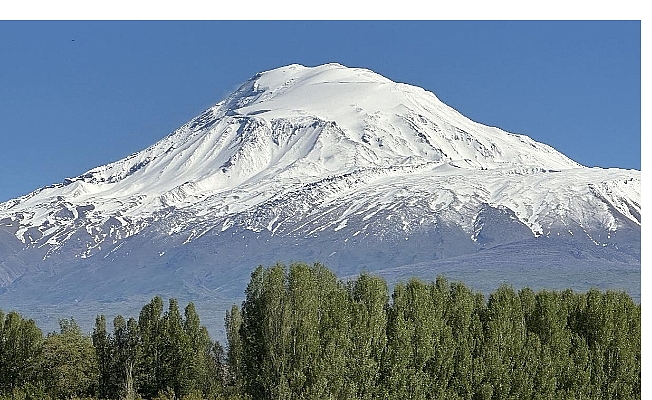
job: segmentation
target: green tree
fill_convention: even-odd
[[[163,302],[160,296],[156,296],[147,304],[141,310],[138,321],[138,330],[140,334],[140,344],[141,356],[138,358],[136,366],[137,371],[136,375],[137,391],[147,398],[151,398],[157,395],[159,391],[165,389],[164,382],[164,371],[167,367],[164,362],[165,325],[162,317],[163,307]]]
[[[548,369],[551,381],[555,384],[552,388],[547,388],[545,392],[558,397],[568,395],[574,378],[568,372],[575,369],[571,355],[571,332],[567,327],[568,323],[569,305],[559,293],[541,289],[535,296],[535,306],[531,320],[531,330],[539,337],[542,347],[554,356]],[[545,389],[538,386],[537,391],[541,394]]]
[[[482,338],[482,325],[478,311],[476,307],[475,294],[462,283],[451,283],[446,316],[447,324],[451,330],[451,336],[454,343],[452,358],[453,368],[451,372],[448,389],[449,395],[465,399],[471,399],[479,382],[474,370],[474,360],[478,355]]]
[[[96,317],[95,326],[92,335],[92,341],[98,363],[98,396],[103,399],[113,398],[115,391],[112,387],[114,378],[113,357],[113,350],[110,336],[107,331],[106,326],[106,320],[103,314]]]
[[[408,299],[406,292],[406,285],[402,283],[396,283],[392,295],[392,302],[387,311],[387,342],[385,354],[383,358],[383,371],[382,375],[384,398],[412,398],[411,387],[414,377],[412,357],[412,343],[411,324],[409,320]]]
[[[320,335],[319,328],[320,318],[318,293],[318,285],[309,267],[305,264],[292,264],[289,269],[287,294],[289,325],[289,339],[287,375],[289,388],[294,398],[300,398],[312,393],[316,378],[315,360],[320,356]]]
[[[207,330],[201,323],[200,318],[193,303],[191,302],[184,308],[184,332],[188,343],[186,355],[185,353],[188,374],[184,376],[185,381],[183,384],[184,389],[181,394],[188,395],[191,393],[200,393],[207,395],[221,390],[221,380],[220,371],[211,367],[211,353],[213,350],[213,343]]]
[[[225,385],[232,391],[238,393],[242,392],[243,388],[243,358],[244,360],[243,347],[240,332],[242,324],[242,316],[238,307],[234,304],[229,312],[227,309],[225,320],[225,326],[228,349],[226,359],[227,370],[225,378]],[[221,368],[219,357],[215,357],[217,362],[215,362],[216,368]]]
[[[352,382],[352,386],[355,391],[355,397],[359,399],[370,399],[380,394],[380,388],[383,358],[387,342],[387,310],[389,299],[387,284],[383,279],[363,273],[351,285],[349,291],[351,320],[350,325],[350,347],[348,361],[349,378]]]
[[[188,392],[187,384],[188,382],[190,345],[183,328],[183,323],[177,299],[170,299],[168,311],[165,314],[163,319],[164,333],[162,339],[161,359],[162,363],[161,367],[162,373],[159,389],[170,387],[174,390],[175,394],[179,397]]]
[[[97,316],[91,338],[84,335],[74,320],[60,320],[60,332],[50,334],[44,339],[36,325],[16,313],[0,314],[0,399],[93,397],[135,399],[141,394],[148,398],[173,399],[227,398],[284,399],[377,399],[381,398],[444,399],[641,399],[641,308],[624,292],[590,290],[583,294],[542,290],[536,293],[526,287],[517,293],[510,286],[502,285],[486,299],[481,293],[474,293],[461,283],[450,284],[442,277],[428,284],[416,279],[396,285],[389,304],[386,282],[367,273],[345,284],[322,264],[294,264],[287,268],[281,264],[253,271],[241,312],[235,305],[225,315],[228,353],[216,342],[212,342],[192,302],[181,313],[178,302],[172,298],[164,314],[162,298],[156,297],[142,308],[139,319],[115,317],[112,333],[107,332],[105,316]]]
[[[265,270],[261,265],[252,272],[250,281],[245,291],[246,298],[242,306],[242,324],[239,330],[242,344],[242,378],[245,385],[245,392],[252,396],[252,398],[265,399],[265,389],[263,385],[263,379],[258,372],[258,368],[262,363],[265,356],[265,351],[263,323],[264,314],[263,301],[262,297],[264,289]]]
[[[138,325],[134,318],[130,318],[126,323],[122,316],[118,315],[113,321],[114,331],[111,341],[112,349],[112,367],[113,375],[112,398],[120,397],[130,400],[136,398],[135,377],[135,370],[140,352],[140,337]]]
[[[52,396],[56,398],[66,398],[90,396],[96,392],[99,372],[96,354],[90,337],[84,335],[75,320],[71,318],[70,320],[64,319],[60,320],[60,332],[49,334],[45,339],[40,357],[40,369],[44,376],[45,385]]]
[[[640,319],[640,312],[638,308],[624,292],[609,291],[601,294],[601,306],[595,307],[601,310],[602,315],[594,317],[601,322],[600,336],[596,341],[595,352],[602,351],[602,394],[604,398],[625,399],[640,398]]]
[[[290,390],[288,380],[290,337],[291,328],[287,290],[287,277],[285,267],[281,263],[267,269],[260,267],[253,272],[251,280],[245,292],[246,296],[242,309],[242,326],[240,330],[244,357],[242,365],[246,393],[257,399],[282,399],[290,397]]]
[[[454,339],[449,320],[450,316],[451,290],[449,283],[443,276],[438,276],[435,282],[429,286],[429,290],[431,301],[430,311],[431,315],[429,319],[431,325],[427,335],[431,335],[432,349],[424,369],[428,377],[428,394],[437,398],[454,396],[455,390],[448,387],[455,372],[455,354],[459,344]],[[425,318],[420,315],[420,319]]]
[[[354,373],[350,368],[350,361],[352,357],[350,342],[352,334],[350,329],[351,323],[351,316],[349,308],[349,296],[346,287],[342,282],[337,280],[336,276],[323,265],[316,263],[311,268],[317,291],[318,309],[319,353],[315,360],[313,390],[309,395],[313,397],[334,399],[343,398],[354,398],[348,379]]]
[[[23,318],[16,312],[11,312],[6,315],[0,310],[0,393],[11,393],[17,388],[27,384],[36,384],[38,369],[37,363],[43,339],[42,333],[33,320],[27,320]]]
[[[291,318],[287,290],[287,273],[284,265],[278,264],[268,270],[265,275],[263,296],[262,297],[263,313],[262,328],[264,333],[263,337],[264,355],[261,369],[263,378],[262,382],[266,395],[274,399],[284,399],[289,398],[290,394],[289,378],[288,374],[290,367],[290,352]]]
[[[485,334],[482,361],[486,369],[486,374],[483,382],[492,388],[492,398],[497,399],[517,398],[521,396],[527,397],[529,393],[523,393],[522,389],[527,390],[528,384],[517,379],[522,377],[514,374],[519,367],[518,360],[522,354],[527,337],[527,331],[525,325],[525,316],[518,297],[511,286],[502,285],[489,296],[484,320]]]

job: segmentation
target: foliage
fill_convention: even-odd
[[[60,332],[50,334],[45,338],[39,360],[39,369],[42,373],[44,383],[50,394],[56,398],[67,398],[89,396],[95,393],[98,375],[96,354],[90,338],[84,335],[75,320],[71,318],[70,320],[64,319],[60,320]]]
[[[11,312],[6,315],[0,310],[0,393],[11,393],[25,383],[36,381],[38,372],[37,367],[37,360],[41,350],[43,339],[42,333],[33,320],[25,320],[17,312]]]
[[[144,305],[137,319],[117,316],[110,331],[104,316],[99,315],[91,336],[83,334],[74,319],[60,320],[60,331],[44,336],[33,321],[23,319],[17,312],[0,313],[0,400],[83,398],[116,399],[210,399],[221,400],[260,399],[590,399],[641,399],[641,307],[623,292],[590,290],[586,293],[523,289],[517,291],[505,284],[486,297],[458,282],[450,283],[441,276],[429,283],[414,279],[396,285],[390,295],[386,281],[366,273],[344,283],[323,265],[295,263],[288,267],[282,264],[254,269],[241,309],[235,305],[225,314],[226,350],[220,343],[212,341],[192,302],[182,310],[175,299],[170,299],[167,308],[159,296]]]
[[[227,314],[226,323],[229,346],[227,358],[230,377],[226,385],[257,399],[343,398],[347,399],[411,398],[482,399],[595,398],[640,399],[640,308],[623,292],[592,290],[584,295],[569,290],[558,292],[543,290],[537,293],[527,288],[517,292],[508,285],[501,286],[487,298],[459,283],[450,284],[442,277],[429,284],[416,279],[395,285],[390,302],[385,281],[365,274],[348,283],[338,282],[332,273],[318,263],[312,266],[297,263],[286,267],[280,264],[267,268],[259,267],[252,274],[241,313],[236,306]]]

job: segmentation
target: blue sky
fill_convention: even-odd
[[[163,22],[147,21],[0,21],[0,201],[23,195],[39,187],[59,182],[147,147],[227,95],[255,73],[293,63],[311,66],[328,62],[371,69],[393,80],[422,86],[471,119],[517,133],[521,133],[552,146],[584,165],[641,169],[641,24],[637,21],[502,21],[498,22],[466,21],[303,21],[204,21]]]

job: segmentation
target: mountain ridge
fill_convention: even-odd
[[[481,250],[517,242],[526,248],[562,247],[568,252],[590,253],[602,265],[640,265],[640,171],[584,167],[544,143],[469,120],[424,89],[392,81],[369,70],[333,64],[311,67],[294,64],[257,74],[231,94],[156,143],[137,153],[0,205],[0,291],[27,291],[34,287],[59,293],[43,300],[67,302],[66,291],[77,278],[86,282],[81,288],[91,290],[119,278],[104,275],[103,270],[134,277],[129,286],[136,296],[138,283],[154,289],[137,270],[125,266],[132,263],[145,271],[166,277],[180,287],[179,292],[220,298],[230,283],[239,288],[245,268],[286,259],[320,258],[344,275],[372,266],[390,268],[466,257],[476,264]],[[30,296],[20,295],[26,305]]]

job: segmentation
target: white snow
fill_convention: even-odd
[[[233,218],[285,198],[295,201],[294,207],[318,225],[310,228],[312,233],[328,229],[341,230],[350,225],[349,216],[360,215],[363,221],[394,211],[400,204],[423,205],[419,225],[435,216],[452,221],[473,235],[473,222],[482,203],[513,210],[517,218],[539,236],[561,221],[615,230],[619,227],[614,210],[640,226],[640,171],[583,167],[551,147],[526,137],[476,123],[441,102],[433,93],[414,86],[394,82],[371,71],[332,63],[311,68],[295,64],[257,74],[231,95],[148,148],[116,162],[93,169],[62,184],[36,190],[25,196],[0,204],[0,219],[22,217],[16,237],[25,243],[27,230],[36,226],[44,236],[34,239],[57,248],[81,228],[91,237],[125,238],[133,235],[174,210],[182,210],[197,218],[169,226],[169,235],[190,231],[196,223],[202,235],[215,225],[224,232],[235,224]],[[269,218],[250,221],[251,230],[276,232],[285,221],[278,218],[286,205],[276,205],[266,211]],[[402,220],[402,229],[410,231],[410,220]],[[347,206],[342,214],[331,215],[343,205]],[[78,206],[94,206],[82,213]],[[102,241],[91,240],[98,248]],[[194,232],[186,240],[198,237]]]

